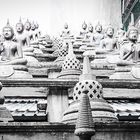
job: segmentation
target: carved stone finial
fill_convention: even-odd
[[[78,113],[78,117],[76,125],[75,135],[79,136],[79,137],[83,135],[87,136],[91,136],[95,134],[94,125],[91,111],[91,107],[88,95],[87,95],[86,91],[82,93],[82,97],[81,97],[79,109]]]

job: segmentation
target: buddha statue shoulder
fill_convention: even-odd
[[[96,47],[99,47],[100,45],[101,40],[104,39],[104,35],[102,33],[102,26],[99,22],[95,27],[95,32],[93,36],[93,37],[95,44]]]

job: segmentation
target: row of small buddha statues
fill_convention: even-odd
[[[82,25],[82,31],[80,31],[79,35],[78,37],[74,37],[75,42],[72,44],[75,45],[76,41],[77,38],[81,38],[79,36],[81,36],[83,42],[85,42],[85,40],[89,40],[85,44],[87,45],[82,45],[85,43],[81,43],[79,48],[85,49],[89,47],[88,46],[92,47],[96,54],[95,60],[92,63],[94,67],[98,67],[100,65],[104,66],[102,67],[107,67],[112,64],[115,65],[115,74],[110,76],[111,79],[123,79],[123,75],[126,79],[131,79],[130,73],[132,73],[134,77],[139,78],[140,78],[139,70],[140,54],[139,32],[137,28],[134,25],[134,18],[132,13],[131,17],[131,21],[128,28],[128,31],[123,30],[123,24],[117,31],[115,36],[114,33],[114,29],[110,24],[107,28],[104,34],[102,32],[102,24],[98,23],[95,28],[95,32],[93,32],[93,26],[90,24],[87,32],[87,24],[84,22]],[[65,38],[67,36],[71,37],[70,31],[68,31],[68,26],[66,23],[64,27],[65,29],[62,33],[61,37]],[[96,59],[97,55],[99,57]]]
[[[0,40],[0,68],[1,66],[0,76],[2,76],[4,77],[12,75],[16,77],[22,78],[22,75],[24,78],[29,77],[33,77],[28,73],[28,69],[27,66],[30,65],[35,65],[39,62],[38,61],[35,57],[34,52],[35,48],[34,45],[37,45],[39,37],[40,37],[39,25],[34,23],[30,23],[28,19],[25,23],[24,25],[21,20],[20,18],[20,21],[17,23],[15,28],[16,32],[15,33],[13,27],[10,26],[9,20],[7,21],[7,25],[3,28],[2,33]]]
[[[138,39],[139,35],[138,29],[134,25],[133,16],[132,16],[130,25],[129,25],[127,33],[123,30],[123,26],[118,30],[116,36],[114,34],[114,29],[110,24],[106,30],[104,34],[102,24],[98,23],[95,28],[95,32],[93,32],[93,26],[90,24],[87,32],[87,24],[84,22],[82,26],[82,30],[78,36],[72,36],[68,28],[68,24],[65,24],[64,28],[66,28],[62,32],[61,38],[62,42],[62,46],[59,49],[59,40],[57,49],[59,50],[63,47],[64,43],[68,42],[71,40],[73,48],[83,49],[85,51],[90,48],[90,56],[95,51],[95,60],[92,62],[94,67],[98,67],[100,65],[107,66],[111,64],[115,64],[117,68],[116,67],[116,72],[121,72],[123,68],[119,66],[125,67],[125,72],[131,71],[132,66],[138,66],[140,58],[139,43]],[[38,24],[30,23],[28,19],[24,25],[21,20],[16,24],[16,33],[14,33],[14,29],[10,26],[9,21],[8,21],[6,26],[3,29],[3,34],[1,35],[0,42],[0,76],[4,76],[17,75],[21,78],[20,76],[21,74],[24,78],[28,77],[28,78],[33,76],[28,73],[28,66],[35,66],[40,67],[41,62],[40,64],[34,55],[37,53],[42,53],[38,45],[41,38],[39,29],[38,28]],[[135,71],[137,69],[133,69],[134,73]],[[70,45],[67,43],[68,47]],[[138,76],[138,74],[135,75]]]
[[[107,28],[105,32],[105,28],[103,32],[103,28],[99,21],[98,23],[95,27],[95,32],[93,27],[92,24],[89,24],[89,26],[84,22],[82,25],[82,30],[80,31],[78,36],[75,36],[75,38],[79,38],[77,37],[84,39],[84,40],[88,39],[92,45],[92,46],[97,47],[105,48],[109,50],[116,48],[114,47],[119,48],[120,43],[121,41],[125,40],[126,36],[126,34],[124,30],[123,29],[123,24],[120,25],[120,27],[117,32],[115,38],[114,35],[114,29],[110,24]],[[60,36],[63,37],[74,37],[71,32],[69,28],[67,22],[66,24],[65,22],[64,29],[61,34]],[[113,40],[112,43],[112,45],[108,46],[106,45],[108,41]],[[119,44],[115,44],[118,42]]]

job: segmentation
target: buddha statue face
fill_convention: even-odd
[[[137,41],[138,37],[138,30],[130,30],[128,34],[129,41],[130,40],[134,42]]]
[[[102,31],[102,26],[101,25],[97,25],[95,28],[96,32],[101,33]]]
[[[13,38],[14,34],[14,32],[12,28],[10,27],[4,27],[3,30],[3,35],[6,40],[9,40]]]
[[[82,24],[82,27],[85,31],[87,28],[87,24],[85,22]]]
[[[114,33],[114,29],[112,27],[108,27],[106,33],[108,36],[112,37]]]
[[[29,30],[31,29],[31,25],[30,22],[26,22],[24,26],[26,30],[30,31]]]
[[[36,28],[36,26],[33,22],[31,25],[31,30],[33,30],[33,32]]]
[[[22,33],[24,29],[24,27],[22,23],[17,23],[16,26],[16,30],[18,33]]]
[[[67,22],[64,26],[65,29],[68,29],[68,25]]]
[[[88,28],[88,31],[92,33],[93,31],[93,26],[91,24]]]

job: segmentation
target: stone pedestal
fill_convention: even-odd
[[[63,87],[50,87],[49,92],[47,99],[48,107],[48,121],[51,122],[61,122],[62,120],[63,115],[64,111],[68,108],[68,89]]]

